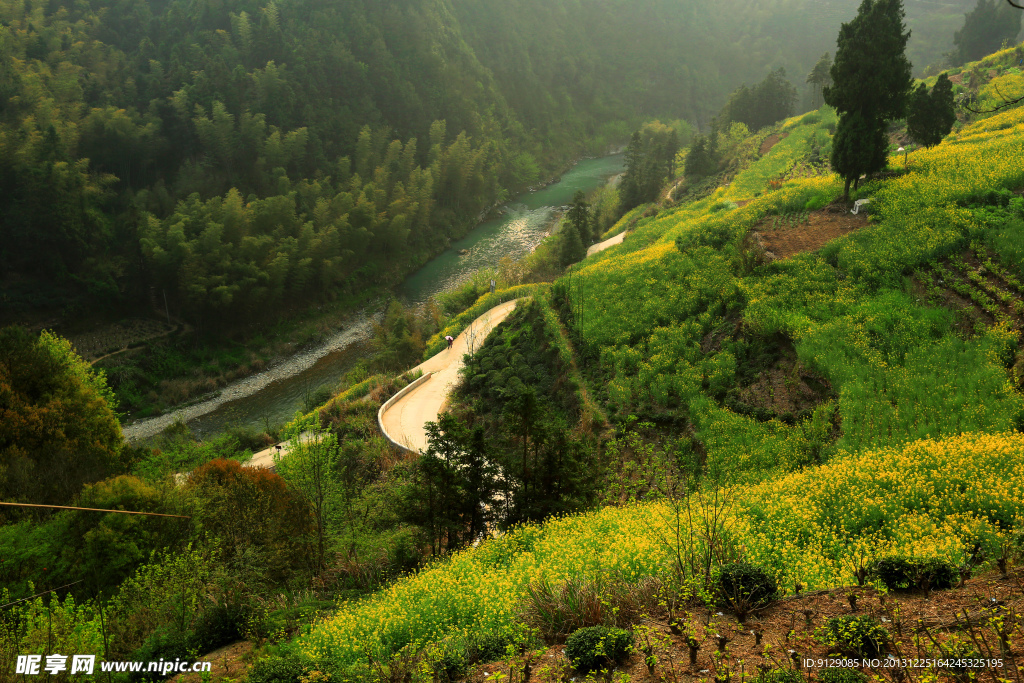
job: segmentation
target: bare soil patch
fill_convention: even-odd
[[[913,683],[929,679],[952,683],[969,680],[965,671],[925,664],[920,660],[950,658],[947,649],[954,640],[963,643],[983,660],[1002,660],[1002,669],[984,665],[969,669],[971,681],[1015,680],[1016,668],[1024,654],[1020,620],[1014,618],[1024,607],[1023,572],[1002,579],[996,575],[968,580],[962,587],[931,593],[880,595],[874,588],[853,586],[791,596],[774,604],[740,624],[734,615],[696,606],[674,613],[678,631],[692,634],[698,645],[695,664],[690,663],[686,637],[669,629],[670,615],[661,607],[638,625],[651,630],[648,638],[635,637],[636,650],[610,679],[598,677],[587,679],[571,670],[561,643],[511,660],[479,665],[462,681],[483,683],[502,673],[510,681],[523,681],[523,661],[530,659],[532,683],[552,683],[572,680],[618,680],[623,673],[634,683],[753,680],[762,669],[795,669],[805,680],[817,680],[823,666],[802,666],[803,661],[824,659],[831,651],[818,643],[813,634],[831,617],[870,615],[890,633],[879,666],[855,666],[871,680]],[[888,653],[900,660],[919,660],[907,666],[884,661]],[[1006,628],[1008,648],[1000,648],[998,628]],[[648,668],[642,648],[649,644],[654,670]],[[856,610],[852,609],[848,595],[856,596]],[[726,642],[720,651],[718,636],[723,636]],[[863,665],[859,657],[845,657]]]
[[[796,254],[816,250],[832,240],[847,234],[866,225],[867,215],[854,215],[846,211],[838,213],[824,209],[809,213],[808,219],[799,225],[773,228],[773,217],[764,218],[751,233],[755,240],[764,250],[768,261],[788,258]]]
[[[759,149],[760,156],[763,156],[768,153],[775,144],[786,138],[790,133],[788,132],[772,134],[763,141]]]
[[[211,663],[211,669],[206,680],[210,682],[223,681],[237,681],[245,675],[250,663],[253,644],[248,641],[242,641],[225,646],[199,658],[199,661]],[[176,675],[170,679],[170,683],[199,683],[204,680],[201,673],[189,673]]]

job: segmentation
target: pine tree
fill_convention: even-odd
[[[559,258],[562,266],[566,267],[583,259],[586,255],[586,249],[580,235],[579,231],[570,223],[564,223],[560,231],[561,237],[559,241]]]
[[[814,66],[805,81],[815,88],[811,98],[811,104],[813,108],[818,108],[824,103],[823,94],[823,88],[832,84],[830,72],[832,62],[830,53],[825,53]]]
[[[908,111],[907,124],[908,132],[915,141],[928,147],[938,144],[951,130],[956,120],[952,83],[945,74],[941,74],[930,93],[923,83],[911,95]]]
[[[911,65],[904,52],[910,36],[903,23],[904,13],[901,0],[863,0],[856,16],[851,22],[842,24],[837,41],[836,58],[830,70],[833,85],[823,88],[824,101],[839,111],[840,119],[833,145],[832,167],[845,178],[844,197],[848,198],[850,182],[861,174],[881,170],[885,165],[887,142],[884,130],[886,121],[904,117],[911,84]]]
[[[580,235],[581,243],[585,246],[590,244],[592,240],[592,235],[589,206],[582,191],[577,191],[573,198],[573,203],[567,214],[567,218],[569,225],[573,227]]]
[[[887,163],[887,150],[888,144],[884,128],[886,123],[876,118],[871,118],[858,111],[852,111],[840,117],[833,141],[831,159],[832,168],[845,179],[844,197],[848,197],[851,181],[858,179],[861,175],[873,173],[884,169]]]

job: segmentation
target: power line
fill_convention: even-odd
[[[4,502],[0,502],[0,506],[24,507],[88,511],[98,511],[112,513],[176,518],[191,519],[191,516],[176,515],[157,513],[104,509],[66,506],[52,505],[30,504]]]

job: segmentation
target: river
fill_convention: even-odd
[[[373,311],[366,311],[351,317],[346,326],[321,345],[298,354],[262,373],[242,379],[226,387],[216,398],[124,426],[125,437],[133,441],[153,436],[178,420],[184,421],[199,437],[210,437],[232,426],[262,427],[289,421],[303,406],[306,398],[323,386],[334,388],[345,374],[362,358],[368,355]],[[595,159],[583,159],[563,175],[559,181],[539,190],[521,195],[500,208],[500,217],[480,224],[467,235],[406,279],[395,292],[407,304],[421,304],[431,297],[459,286],[480,269],[496,266],[502,257],[520,258],[534,249],[549,232],[555,210],[570,203],[575,192],[594,190],[623,170],[623,156],[619,154]]]

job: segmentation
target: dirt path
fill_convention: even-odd
[[[463,356],[480,348],[490,331],[504,320],[516,306],[517,301],[510,301],[491,309],[479,317],[457,337],[451,349],[446,349],[414,368],[432,376],[391,404],[380,417],[381,426],[387,436],[404,447],[415,452],[425,452],[427,448],[427,434],[425,428],[427,422],[436,421],[446,403],[449,392],[458,380],[458,373],[463,364]]]

